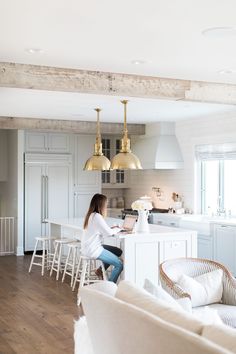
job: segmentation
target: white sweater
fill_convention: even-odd
[[[94,258],[98,258],[102,252],[103,250],[102,244],[103,240],[103,237],[105,237],[113,235],[120,231],[120,229],[119,228],[115,228],[111,229],[107,224],[104,219],[102,215],[98,213],[92,213],[89,218],[87,227],[83,234],[82,238],[81,247],[81,251],[83,255],[89,257]]]

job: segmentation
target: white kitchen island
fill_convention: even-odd
[[[114,245],[120,247],[123,251],[124,269],[122,273],[122,279],[130,280],[140,286],[143,286],[145,278],[147,278],[157,285],[159,279],[158,272],[159,266],[164,260],[181,257],[197,257],[197,232],[183,229],[149,224],[150,231],[143,233],[119,234],[104,239],[104,244]],[[76,219],[48,219],[50,235],[54,237],[64,237],[81,239],[83,231],[83,217]],[[107,218],[106,221],[110,226],[121,223],[121,219]]]

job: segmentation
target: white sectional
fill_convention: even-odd
[[[236,331],[224,325],[207,324],[197,319],[191,314],[166,303],[164,301],[154,297],[135,285],[125,281],[118,284],[118,288],[113,284],[104,283],[104,289],[100,285],[99,290],[96,284],[82,288],[82,302],[84,311],[86,318],[83,318],[75,324],[75,354],[129,354],[133,353],[138,354],[168,354],[172,353],[179,354],[228,354],[236,353]]]

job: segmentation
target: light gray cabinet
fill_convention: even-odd
[[[70,151],[70,134],[58,133],[37,132],[31,131],[27,131],[25,135],[25,151],[28,152],[36,152],[59,153],[69,153]]]
[[[206,235],[198,234],[198,257],[200,258],[209,259],[213,259],[213,239],[212,235]]]
[[[83,170],[86,160],[93,155],[93,149],[95,138],[93,135],[76,135],[75,138],[74,164],[74,217],[84,217],[88,209],[92,196],[96,193],[101,193],[101,171],[85,171]]]
[[[129,186],[129,171],[119,170],[116,170],[112,171],[103,171],[102,174],[102,188],[128,188]],[[114,137],[105,137],[102,139],[103,147],[103,153],[107,158],[111,160],[120,150],[120,138]]]
[[[44,236],[48,234],[48,226],[45,219],[67,218],[72,217],[72,172],[71,155],[55,155],[49,154],[45,155],[31,154],[26,154],[25,157],[25,236],[25,251],[32,251],[35,244],[35,237],[40,236]]]
[[[227,225],[223,224],[215,224],[214,227],[214,260],[221,263],[227,267],[233,274],[235,277],[236,273],[236,227],[234,226]]]

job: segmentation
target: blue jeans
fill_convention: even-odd
[[[109,281],[111,281],[115,283],[117,282],[119,276],[123,269],[123,264],[119,258],[115,255],[109,251],[105,249],[103,249],[103,250],[99,257],[97,258],[100,260],[104,263],[106,263],[110,265],[113,265],[114,267],[110,276]]]

